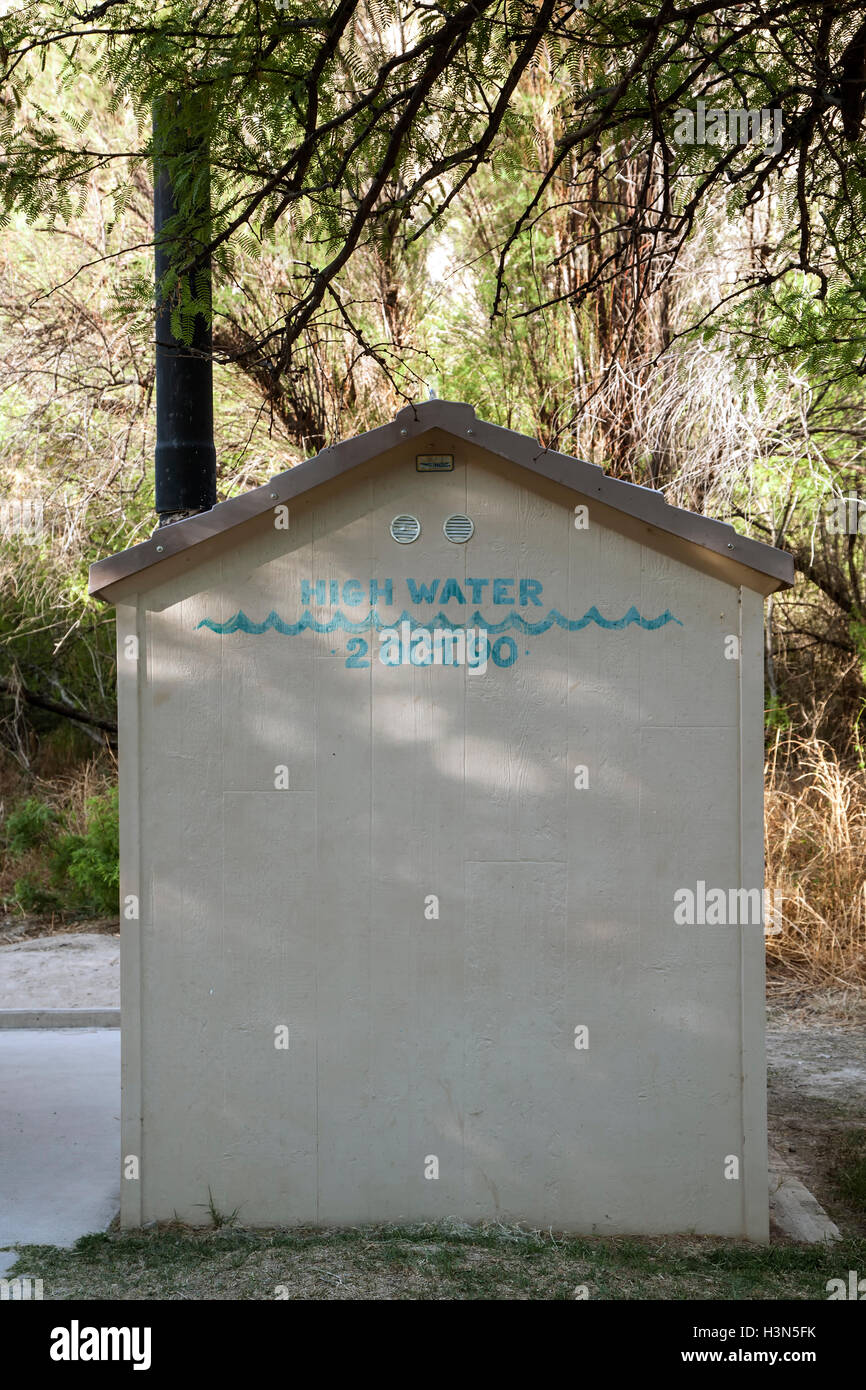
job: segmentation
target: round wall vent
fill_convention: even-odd
[[[414,542],[421,533],[421,526],[419,520],[411,515],[399,515],[393,519],[390,525],[390,533],[393,539],[401,544],[408,544]]]
[[[443,528],[446,538],[453,543],[460,544],[467,542],[472,536],[474,532],[474,524],[468,516],[460,514],[456,514],[447,518]]]

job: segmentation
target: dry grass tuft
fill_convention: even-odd
[[[792,984],[817,989],[856,989],[866,984],[866,771],[842,763],[830,745],[816,738],[801,739],[780,734],[767,762],[765,782],[766,886],[781,893],[781,932],[767,937],[768,965]]]

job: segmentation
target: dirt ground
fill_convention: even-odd
[[[793,1002],[774,1003],[771,989],[767,1031],[768,1082],[768,1125],[770,1142],[840,1228],[843,1235],[866,1235],[866,1213],[862,1204],[847,1197],[841,1187],[844,1172],[851,1164],[851,1143],[863,1141],[866,1154],[866,994],[850,990],[829,991],[818,995],[802,995]]]
[[[119,936],[115,921],[78,922],[73,929],[40,930],[38,922],[26,920],[0,926],[0,1008],[119,1008]]]

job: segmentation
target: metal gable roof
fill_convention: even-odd
[[[110,598],[106,591],[116,584],[142,575],[142,590],[160,581],[156,572],[162,563],[262,514],[431,429],[470,439],[473,444],[624,514],[769,577],[775,583],[759,586],[766,591],[792,586],[796,572],[791,554],[739,534],[729,524],[669,505],[660,492],[605,475],[599,466],[542,447],[536,440],[478,419],[468,404],[435,399],[403,408],[391,423],[323,449],[318,455],[281,473],[262,486],[214,506],[211,510],[158,529],[149,539],[90,566],[89,585],[90,595]]]

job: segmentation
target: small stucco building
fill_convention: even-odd
[[[481,421],[466,404],[432,401],[402,410],[391,424],[334,446],[263,485],[92,566],[90,591],[117,606],[121,819],[123,1225],[173,1217],[207,1223],[209,1203],[251,1226],[463,1218],[586,1232],[689,1232],[767,1238],[762,818],[763,597],[794,580],[791,557],[515,433]]]

